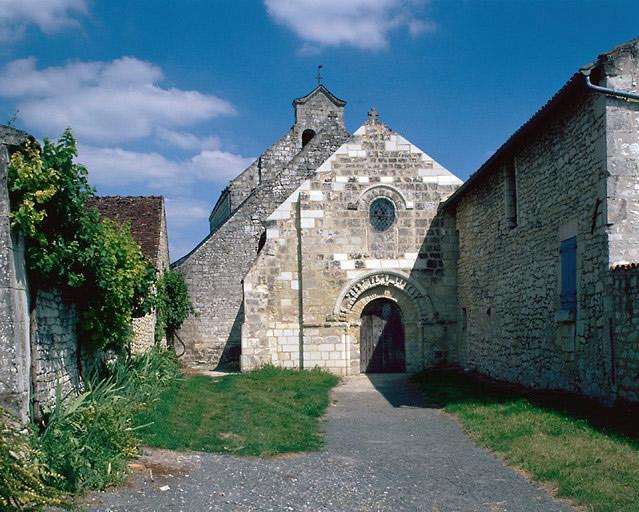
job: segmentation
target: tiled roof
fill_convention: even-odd
[[[122,224],[129,224],[133,238],[141,247],[143,253],[153,264],[157,264],[163,217],[163,204],[164,200],[162,196],[97,196],[89,199],[88,203],[89,207],[96,209],[101,215],[115,222]]]

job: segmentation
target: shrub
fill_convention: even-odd
[[[157,282],[156,308],[157,316],[155,335],[156,341],[160,341],[165,334],[170,343],[172,343],[174,335],[186,319],[195,312],[189,296],[187,287],[184,281],[182,274],[174,270],[167,270]]]
[[[63,400],[58,396],[55,405],[45,418],[45,426],[38,439],[38,443],[45,455],[46,462],[53,471],[62,476],[62,480],[48,478],[46,482],[65,491],[76,493],[89,489],[100,489],[123,480],[127,473],[127,462],[138,453],[139,442],[135,434],[134,415],[146,404],[157,399],[164,387],[178,376],[176,357],[168,352],[156,349],[128,361],[116,361],[109,369],[109,374],[105,377],[95,373],[86,380],[84,392],[76,397]]]
[[[79,320],[78,327],[80,339],[102,348],[119,348],[125,346],[131,338],[131,319],[134,314],[142,315],[153,306],[154,268],[144,257],[138,244],[132,239],[129,229],[101,219],[97,211],[87,208],[87,199],[95,194],[89,185],[87,169],[73,161],[77,155],[76,142],[70,130],[66,130],[56,143],[45,138],[42,149],[30,142],[12,156],[8,176],[12,210],[11,215],[12,226],[17,228],[24,236],[26,244],[26,260],[32,290],[43,284],[49,286],[68,287],[77,291]]]
[[[60,483],[60,476],[50,471],[43,462],[43,453],[32,446],[28,435],[20,430],[16,421],[0,408],[0,510],[22,510],[35,509],[45,506],[63,506],[62,496],[59,491],[47,482]]]

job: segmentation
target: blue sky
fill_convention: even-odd
[[[324,83],[335,95],[347,101],[346,125],[352,132],[363,122],[370,107],[375,105],[383,120],[464,180],[579,68],[616,45],[639,36],[639,1],[586,1],[261,0],[0,0],[0,124],[16,117],[13,124],[38,136],[57,137],[66,126],[72,126],[80,145],[80,161],[86,164],[99,194],[161,194],[166,197],[172,260],[189,251],[208,231],[207,215],[226,183],[287,130],[293,122],[291,102],[314,88],[316,65],[323,64]]]

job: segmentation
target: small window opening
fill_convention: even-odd
[[[259,241],[258,242],[257,254],[259,255],[265,244],[267,239],[267,235],[266,232],[263,232],[260,237]]]
[[[505,167],[504,171],[505,183],[505,206],[506,220],[508,227],[512,229],[517,226],[518,221],[517,210],[517,175],[514,160],[511,160]]]
[[[307,129],[303,131],[302,136],[302,147],[306,146],[314,137],[316,134],[314,130],[310,129]]]
[[[576,310],[577,296],[577,244],[576,237],[572,237],[561,242],[560,251],[560,273],[561,277],[560,306],[561,310],[573,311]]]
[[[464,333],[467,329],[467,310],[466,308],[462,308],[462,330]]]

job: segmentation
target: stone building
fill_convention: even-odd
[[[200,315],[181,330],[192,359],[215,365],[224,354],[240,359],[244,370],[267,364],[298,368],[323,367],[342,375],[370,371],[413,371],[439,363],[450,363],[527,386],[575,391],[608,400],[639,400],[639,85],[639,39],[614,49],[580,70],[465,183],[383,123],[372,110],[366,123],[349,137],[343,127],[343,103],[321,86],[295,103],[296,123],[289,133],[229,185],[211,213],[211,235],[177,265],[184,273]]]
[[[639,259],[639,39],[614,49],[574,74],[561,90],[507,141],[442,207],[454,221],[459,243],[457,270],[458,326],[458,364],[492,376],[538,388],[558,388],[610,399],[639,400],[639,318],[638,273],[636,263]]]
[[[153,264],[159,277],[170,267],[170,261],[164,201],[163,196],[97,196],[89,199],[89,206],[97,210],[102,216],[122,225],[128,225],[134,240],[139,244],[143,255]],[[153,346],[155,342],[155,335],[156,313],[153,311],[143,317],[133,319],[133,337],[131,343],[131,353],[141,353]]]
[[[178,335],[187,347],[183,360],[193,363],[199,362],[215,366],[221,363],[238,362],[241,340],[241,328],[244,316],[242,280],[255,261],[259,246],[266,236],[263,221],[348,138],[348,134],[344,127],[343,115],[345,103],[333,95],[322,85],[305,96],[294,101],[295,123],[283,137],[266,151],[251,165],[230,183],[219,199],[210,216],[210,233],[193,251],[173,264],[184,275],[194,307],[199,314],[186,320]]]
[[[244,279],[245,319],[242,334],[241,368],[245,370],[266,364],[310,368],[318,366],[343,375],[363,371],[414,371],[447,358],[455,316],[454,260],[450,245],[444,238],[444,219],[437,215],[438,207],[462,182],[417,147],[380,122],[376,113],[371,111],[368,121],[306,180],[266,220],[267,238],[256,262]]]

